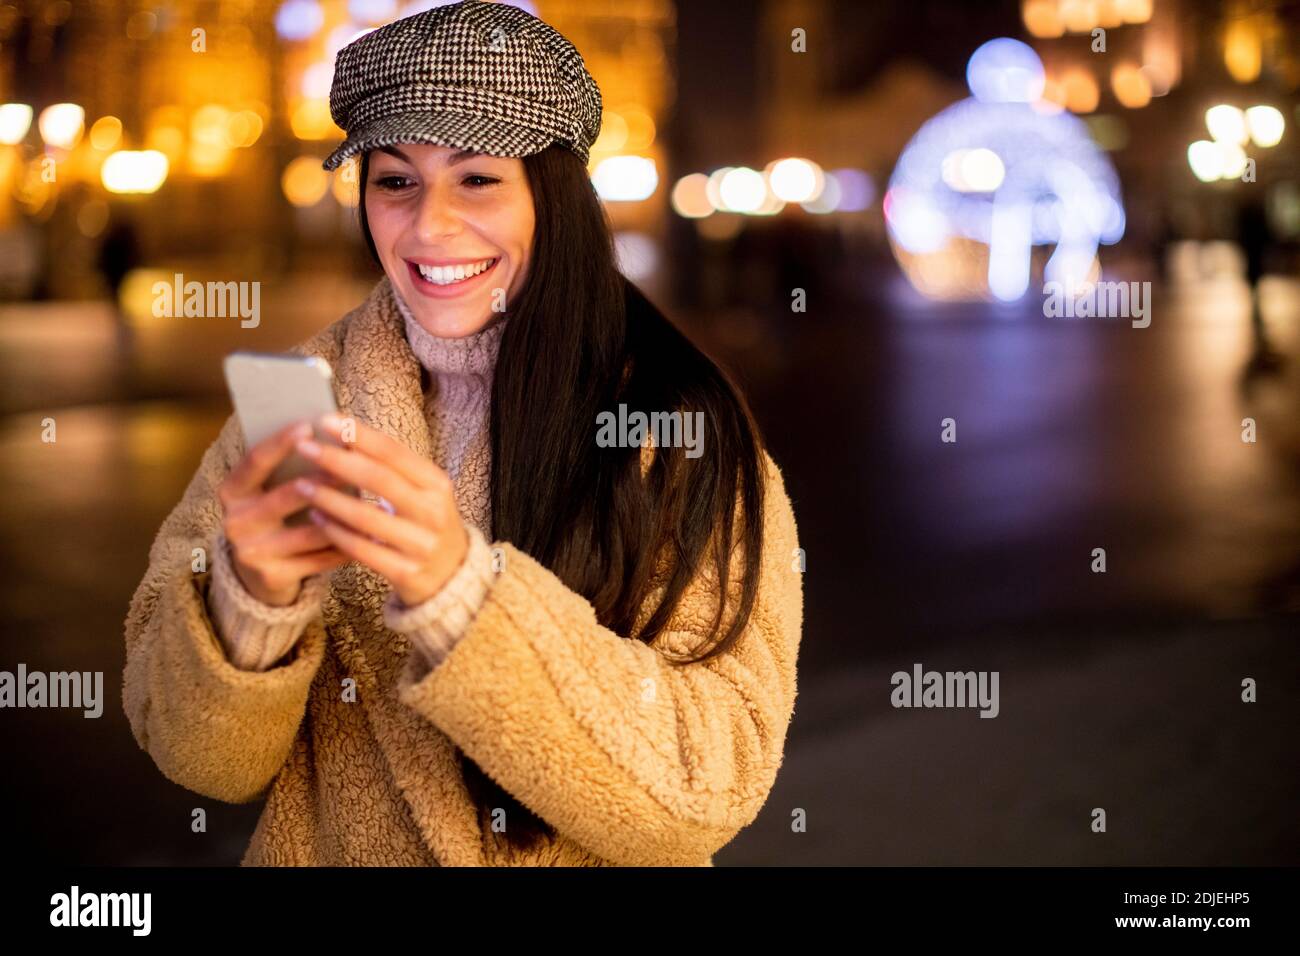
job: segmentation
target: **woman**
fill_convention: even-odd
[[[395,22],[349,45],[338,58],[331,108],[349,136],[325,166],[360,155],[362,231],[385,275],[364,304],[296,350],[331,363],[341,415],[322,424],[341,444],[311,441],[309,424],[289,428],[249,449],[230,418],[157,538],[126,624],[125,706],[136,738],[171,780],[217,800],[267,800],[244,865],[703,865],[759,813],[776,776],[793,707],[803,601],[795,521],[780,473],[762,447],[746,407],[730,383],[617,271],[609,227],[585,169],[599,126],[600,96],[575,49],[541,21],[505,4],[461,3]],[[702,413],[703,441],[693,450],[667,442],[612,447],[595,439],[600,413],[624,411]],[[295,449],[318,464],[318,477],[262,490],[274,467]],[[283,519],[307,506],[313,523],[287,527]],[[195,553],[212,555],[211,571],[193,571]]]

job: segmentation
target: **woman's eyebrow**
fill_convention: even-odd
[[[448,160],[447,165],[455,165],[479,157],[488,155],[469,149],[462,149],[453,154]],[[377,151],[389,154],[410,164],[414,165],[409,156],[394,146],[389,145],[375,147]]]
[[[391,155],[413,165],[410,159],[405,153],[393,146],[387,145],[376,147],[377,151]]]
[[[476,151],[465,149],[457,152],[449,158],[447,165],[454,165],[476,158],[487,155]]]

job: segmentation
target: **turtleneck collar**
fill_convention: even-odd
[[[503,319],[473,334],[458,338],[435,336],[424,328],[414,316],[395,286],[392,290],[394,299],[405,324],[407,340],[414,355],[436,385],[438,402],[444,406],[477,405],[479,399],[490,395],[493,375],[501,338],[507,320]]]

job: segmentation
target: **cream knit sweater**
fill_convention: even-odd
[[[394,297],[405,322],[407,342],[428,376],[425,392],[425,413],[430,427],[435,462],[451,476],[457,504],[469,532],[470,549],[465,561],[440,592],[416,607],[405,607],[392,592],[384,606],[385,625],[406,635],[433,668],[440,664],[480,610],[493,580],[492,555],[487,541],[491,531],[489,414],[493,374],[505,318],[501,318],[481,331],[463,338],[438,338],[423,328],[394,288]],[[244,670],[265,672],[288,654],[320,609],[329,587],[329,575],[317,575],[305,581],[296,602],[285,607],[267,605],[249,594],[235,573],[227,540],[219,534],[214,562],[210,598],[212,615],[231,663]]]

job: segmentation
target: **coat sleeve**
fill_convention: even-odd
[[[442,663],[432,668],[412,654],[399,684],[399,698],[440,728],[495,781],[562,833],[600,857],[619,865],[702,865],[756,817],[777,777],[796,694],[796,663],[803,616],[802,575],[795,559],[798,545],[794,514],[779,471],[768,457],[762,559],[757,600],[746,629],[729,651],[702,663],[674,664],[664,657],[696,656],[718,602],[716,568],[709,561],[689,586],[667,632],[650,644],[621,637],[598,623],[592,606],[543,566],[508,543],[498,542],[502,567],[473,621]],[[743,548],[734,554],[725,624],[738,597]]]
[[[167,778],[195,792],[226,802],[247,803],[263,795],[286,760],[304,715],[308,690],[325,652],[323,620],[315,618],[280,666],[261,672],[241,670],[229,661],[209,613],[210,571],[195,571],[195,549],[204,549],[208,568],[220,532],[221,510],[215,489],[243,454],[243,436],[236,419],[231,415],[216,441],[209,447],[183,497],[163,523],[150,551],[148,568],[133,597],[125,624],[126,660],[123,681],[123,703],[134,737]]]

